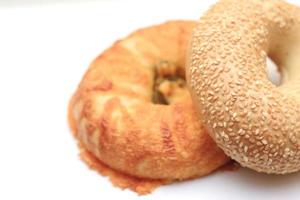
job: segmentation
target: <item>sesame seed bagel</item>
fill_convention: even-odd
[[[232,158],[242,165],[260,172],[282,174],[294,172],[300,170],[300,26],[300,8],[278,0],[223,0],[214,5],[200,20],[197,27],[194,31],[189,52],[189,58],[187,70],[188,85],[205,127],[216,143]],[[282,74],[282,85],[277,87],[270,82],[267,77],[266,66],[267,55],[278,65],[279,70]]]
[[[83,148],[92,154],[101,162],[115,170],[137,177],[150,179],[179,180],[205,175],[226,163],[229,159],[204,130],[197,116],[189,93],[185,83],[185,63],[188,40],[196,23],[191,21],[171,21],[163,24],[141,29],[118,41],[94,60],[82,80],[70,103],[69,110],[69,121],[75,136]]]

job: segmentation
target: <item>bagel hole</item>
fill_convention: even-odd
[[[153,90],[152,101],[155,105],[156,104],[168,105],[177,101],[185,97],[188,92],[186,88],[185,73],[184,68],[179,66],[174,63],[167,61],[163,60],[159,62],[154,66],[154,79]]]
[[[280,73],[279,70],[278,66],[276,64],[271,58],[267,57],[267,74],[268,78],[275,86],[279,86],[281,83],[281,78],[282,78]]]

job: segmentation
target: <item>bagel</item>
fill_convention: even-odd
[[[208,174],[226,163],[229,159],[204,130],[198,118],[185,82],[185,61],[189,38],[196,23],[191,21],[171,21],[163,24],[138,30],[127,37],[117,42],[94,60],[82,80],[69,105],[69,122],[75,136],[84,152],[88,152],[93,158],[87,161],[92,165],[102,163],[114,170],[135,177],[153,180],[162,180],[169,182],[197,177]]]
[[[186,73],[190,92],[206,130],[212,137],[219,147],[223,149],[225,153],[242,165],[260,172],[279,174],[284,174],[298,171],[300,167],[300,46],[300,9],[293,5],[277,0],[223,0],[214,5],[200,20],[194,31],[190,44],[188,61]],[[282,76],[282,83],[278,88],[267,79],[266,64],[267,55],[277,64]]]

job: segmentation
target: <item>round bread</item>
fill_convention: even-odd
[[[298,171],[300,167],[300,28],[300,8],[278,0],[224,0],[219,2],[214,6],[201,18],[197,27],[194,31],[191,43],[187,71],[188,84],[201,118],[208,132],[219,146],[232,158],[245,166],[261,172],[283,174]],[[278,66],[283,77],[281,86],[277,87],[268,80],[266,69],[266,59],[268,55]]]
[[[199,121],[190,96],[185,83],[185,62],[187,46],[192,30],[196,24],[190,21],[172,21],[160,25],[138,30],[127,37],[117,42],[98,57],[92,62],[70,103],[69,110],[69,120],[75,136],[81,145],[99,160],[115,170],[137,177],[152,179],[177,180],[191,178],[208,174],[228,161],[229,159],[207,134]]]

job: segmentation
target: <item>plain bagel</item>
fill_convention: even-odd
[[[278,0],[224,0],[219,2],[214,6],[201,18],[197,27],[194,31],[190,48],[187,72],[188,84],[199,113],[208,131],[217,144],[232,158],[245,166],[261,172],[281,174],[294,172],[300,170],[300,8]],[[267,55],[277,64],[282,75],[282,85],[277,87],[268,80],[266,70],[266,61]]]

